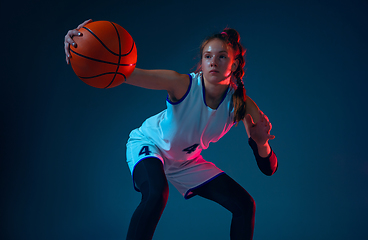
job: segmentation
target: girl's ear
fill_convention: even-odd
[[[231,67],[231,71],[234,72],[237,70],[239,63],[240,62],[236,59],[233,63]]]

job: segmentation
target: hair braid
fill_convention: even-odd
[[[232,29],[226,29],[222,32],[226,33],[229,42],[234,50],[235,54],[235,58],[238,62],[238,67],[233,73],[233,75],[236,80],[236,89],[233,95],[234,111],[234,123],[237,123],[243,119],[244,119],[246,112],[246,92],[243,81],[245,61],[244,57],[245,51],[240,43],[240,38],[239,34],[236,30]]]

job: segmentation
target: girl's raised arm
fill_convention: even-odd
[[[144,88],[159,90],[165,90],[168,92],[170,100],[174,102],[180,100],[185,94],[188,88],[190,80],[188,74],[180,74],[174,71],[168,70],[145,70],[136,68],[133,72],[127,79],[125,83],[136,86]],[[89,19],[80,24],[76,29],[69,30],[65,36],[64,41],[64,48],[66,56],[66,61],[68,65],[70,62],[70,45],[77,47],[76,43],[73,39],[74,36],[82,36],[82,33],[78,30],[93,20]]]
[[[190,80],[188,74],[181,74],[171,70],[147,70],[136,68],[125,83],[139,87],[157,90],[167,90],[170,98],[173,102],[180,100],[185,94],[188,88]]]

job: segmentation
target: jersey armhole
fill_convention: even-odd
[[[171,104],[174,105],[176,105],[180,103],[186,98],[190,91],[192,83],[192,78],[191,74],[186,74],[189,76],[190,80],[190,82],[186,93],[185,94],[179,101],[173,102],[169,99],[169,95],[167,95],[166,101]]]

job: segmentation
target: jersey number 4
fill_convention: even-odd
[[[189,147],[184,149],[184,150],[182,151],[187,152],[187,154],[189,154],[195,151],[199,145],[200,144],[195,144]]]
[[[150,155],[151,151],[150,151],[148,146],[143,146],[139,153],[139,156],[145,154],[146,156]]]

